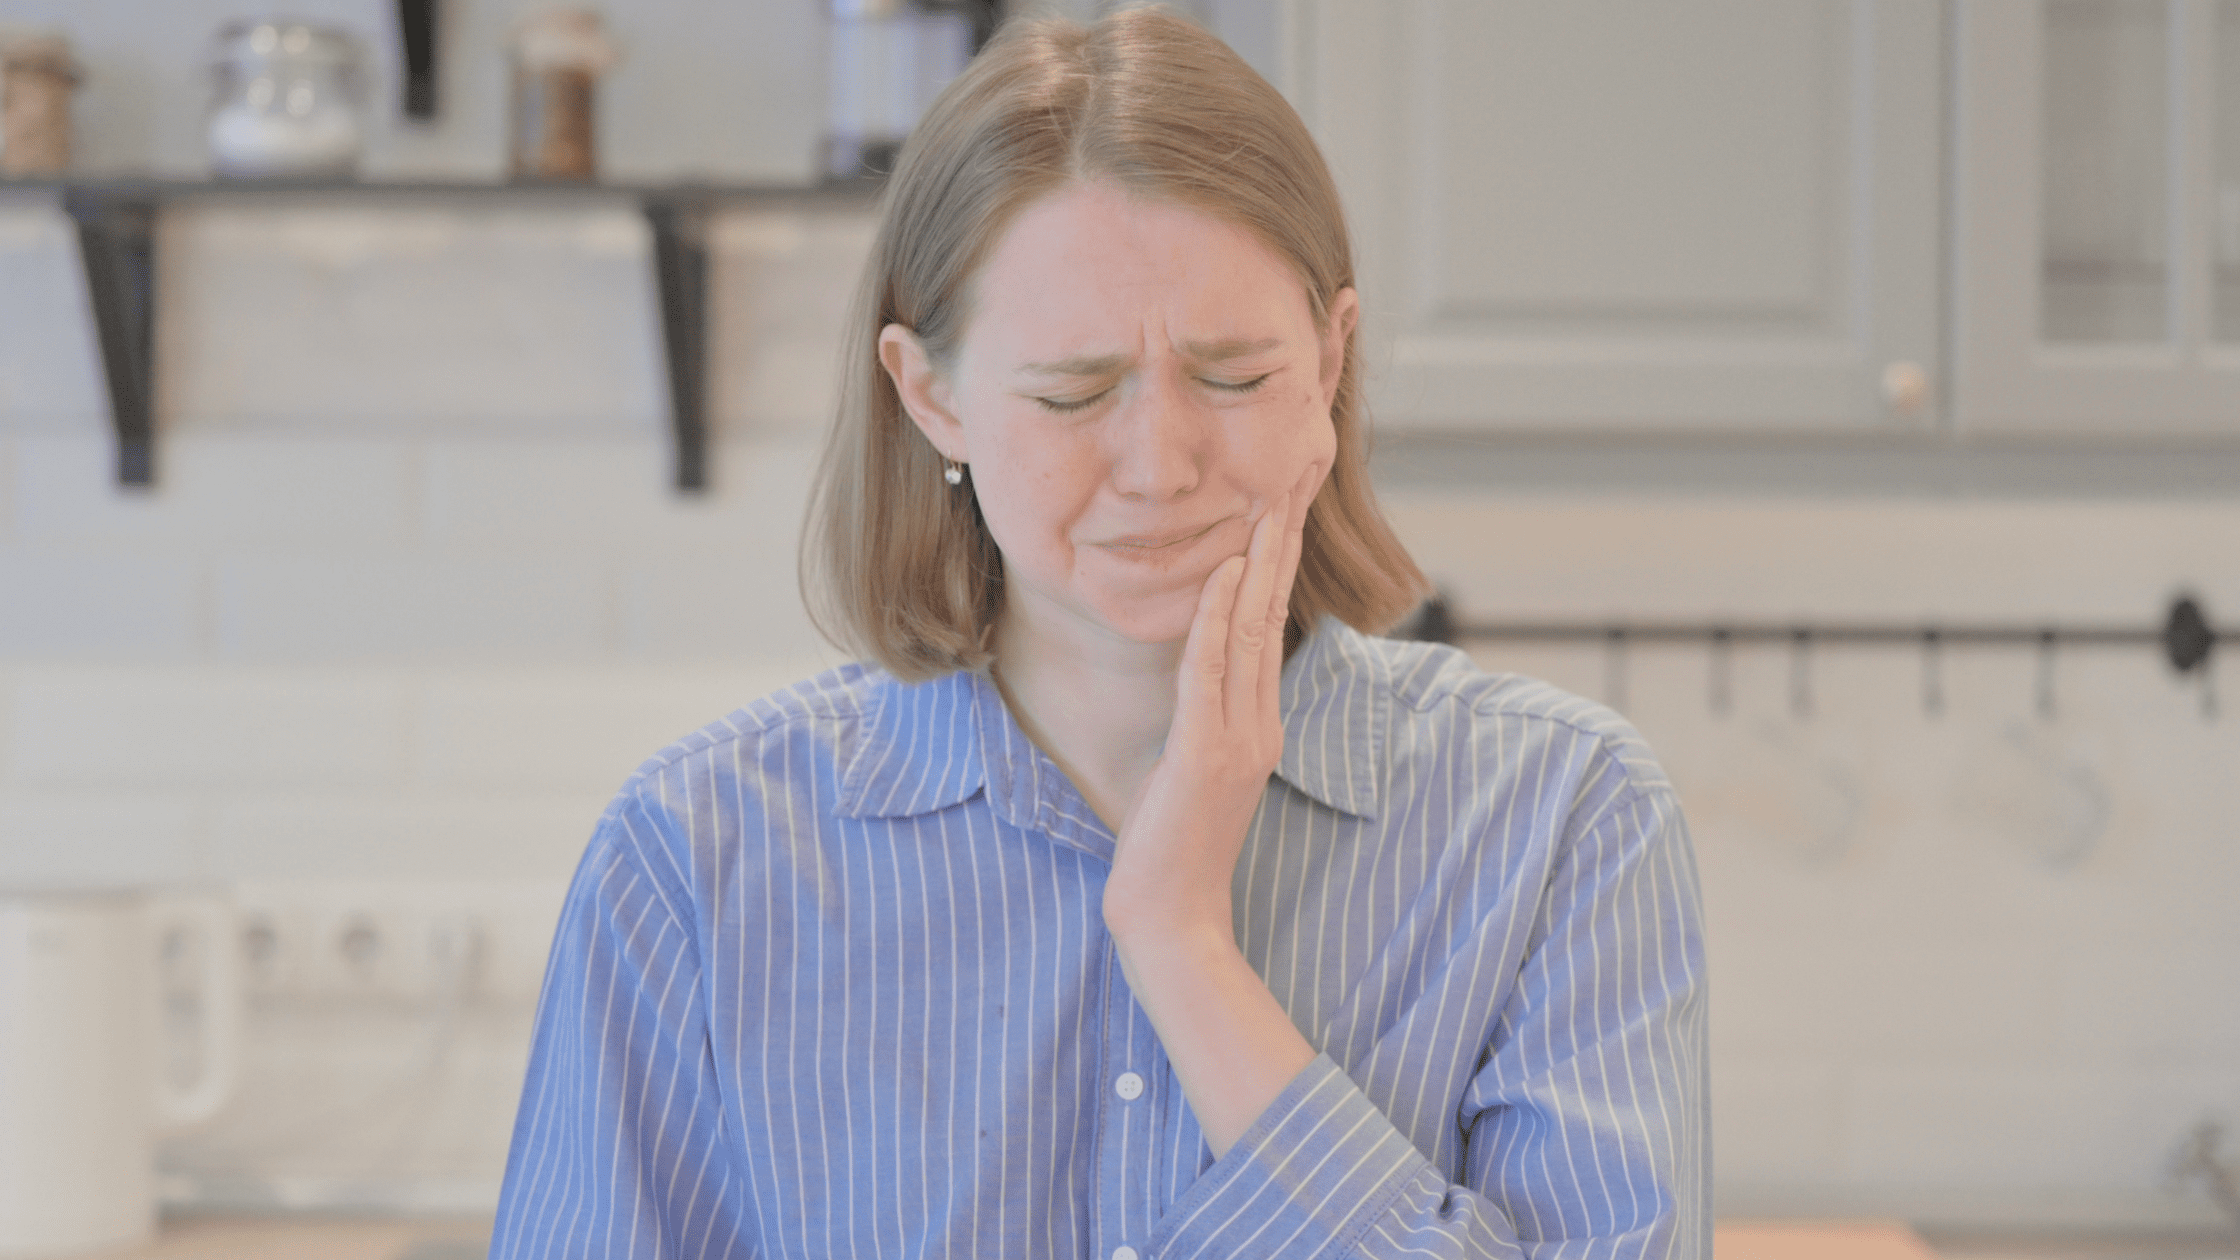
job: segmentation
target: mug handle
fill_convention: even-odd
[[[213,1117],[232,1094],[237,1078],[242,1005],[240,973],[231,908],[215,897],[164,895],[152,902],[150,912],[155,941],[162,941],[169,930],[182,926],[198,932],[205,946],[197,952],[200,962],[198,981],[201,1017],[197,1027],[200,1072],[197,1079],[178,1086],[160,1077],[155,1086],[154,1108],[157,1125],[173,1132],[203,1123]]]

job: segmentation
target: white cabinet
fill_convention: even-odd
[[[1353,219],[1377,422],[1400,429],[1906,432],[1939,423],[1939,270],[1944,30],[1937,0],[1722,0],[1670,5],[1611,0],[1284,0],[1285,86],[1324,146]]]
[[[1980,0],[1959,5],[1955,270],[1956,420],[1962,432],[2107,436],[2240,435],[2240,0]]]

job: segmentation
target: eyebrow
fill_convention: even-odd
[[[1257,340],[1240,338],[1221,339],[1212,341],[1184,343],[1182,349],[1187,356],[1200,362],[1215,363],[1243,357],[1277,348],[1281,343],[1280,339],[1271,337]]]
[[[1021,365],[1020,371],[1037,375],[1069,377],[1092,377],[1112,374],[1127,364],[1127,357],[1118,353],[1098,356],[1085,355],[1047,362],[1032,362]]]
[[[1113,374],[1128,365],[1129,357],[1120,354],[1078,356],[1047,362],[1030,362],[1020,366],[1022,372],[1038,375],[1060,377],[1095,377]],[[1201,363],[1219,363],[1274,349],[1282,344],[1279,338],[1248,339],[1229,338],[1184,343],[1181,348],[1186,357]]]

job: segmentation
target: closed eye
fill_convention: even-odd
[[[1110,394],[1112,390],[1108,389],[1079,399],[1064,399],[1040,396],[1034,396],[1034,400],[1047,411],[1058,414],[1071,414],[1083,411],[1096,404]],[[1271,372],[1245,381],[1231,382],[1200,378],[1203,384],[1222,391],[1240,394],[1254,392],[1275,373]]]
[[[1112,390],[1108,389],[1080,399],[1066,400],[1037,396],[1033,399],[1048,411],[1060,414],[1070,414],[1085,410],[1110,394]]]
[[[1203,383],[1220,390],[1236,393],[1248,393],[1258,388],[1274,374],[1270,372],[1247,381],[1239,382],[1229,382],[1210,380],[1204,380]]]

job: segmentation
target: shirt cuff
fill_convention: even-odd
[[[1160,1222],[1147,1244],[1152,1259],[1345,1256],[1427,1161],[1326,1054],[1318,1054],[1221,1158],[1206,1170]]]

